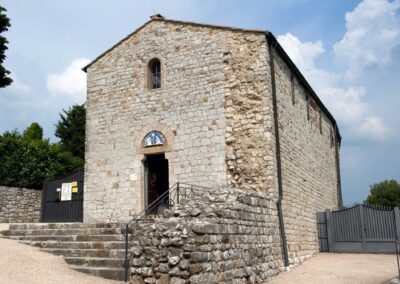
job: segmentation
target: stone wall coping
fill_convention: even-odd
[[[35,189],[31,188],[19,187],[6,186],[0,185],[0,189],[16,190],[31,190],[40,191],[43,189]]]

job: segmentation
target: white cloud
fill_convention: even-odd
[[[318,93],[321,94],[321,98],[332,110],[335,115],[339,121],[348,125],[356,123],[360,123],[368,112],[368,106],[362,99],[365,95],[366,91],[364,87],[355,87],[351,86],[345,89],[336,87],[328,86],[328,84],[325,88],[321,87]]]
[[[85,99],[86,87],[86,75],[81,69],[91,61],[86,58],[78,58],[73,60],[71,64],[64,70],[58,74],[48,74],[47,79],[47,88],[51,93],[56,94],[66,95],[71,97],[74,99],[81,101]]]
[[[343,72],[334,73],[326,71],[316,66],[316,62],[317,58],[326,52],[321,41],[309,42],[303,42],[293,35],[288,33],[284,35],[278,36],[278,40],[290,57],[295,63],[313,87],[321,99],[332,112],[341,125],[350,130],[348,134],[368,139],[379,140],[384,139],[390,133],[384,125],[381,119],[375,115],[372,115],[369,107],[364,98],[368,92],[364,86],[343,85],[343,79],[348,69],[344,69]]]
[[[391,2],[384,0],[364,0],[351,12],[346,13],[346,32],[342,40],[333,46],[333,50],[335,58],[339,63],[347,69],[345,73],[347,79],[354,79],[359,75],[363,68],[373,66],[383,67],[390,62],[392,50],[400,43],[400,17],[397,13],[400,8],[400,0]]]
[[[7,87],[12,93],[25,94],[30,93],[32,92],[32,88],[28,85],[20,81],[16,74],[11,69],[11,72],[10,77],[11,77],[13,81],[11,85],[8,87]]]
[[[290,55],[292,60],[294,60],[298,65],[304,67],[302,68],[307,68],[314,65],[314,61],[317,57],[325,52],[322,41],[310,42],[302,42],[295,36],[290,33],[286,34],[278,37],[280,44],[285,47],[285,49]]]
[[[282,36],[278,36],[278,40],[290,57],[295,63],[313,87],[321,99],[328,107],[339,121],[347,125],[356,122],[361,122],[368,109],[367,105],[361,100],[364,95],[366,91],[364,87],[351,86],[346,88],[340,87],[340,82],[341,74],[329,72],[317,67],[315,63],[318,57],[325,52],[321,41],[311,42],[302,42],[291,33]]]
[[[356,129],[355,130],[359,135],[360,136],[368,139],[372,139],[376,140],[381,141],[385,140],[389,133],[389,131],[383,124],[380,118],[375,116],[370,116],[365,118],[364,122]]]

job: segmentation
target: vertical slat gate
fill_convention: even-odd
[[[319,244],[320,252],[328,252],[329,250],[328,243],[327,226],[326,221],[326,217],[325,212],[321,212],[317,213],[317,224]]]
[[[396,242],[399,238],[398,234],[399,229],[398,227],[400,214],[395,214],[399,208],[383,207],[379,207],[363,204],[342,210],[330,212],[330,211],[317,213],[318,235],[321,252],[348,252],[385,253],[396,253]]]
[[[42,197],[41,220],[43,222],[83,222],[83,210],[84,188],[84,174],[83,170],[78,170],[65,177],[51,181],[44,182],[42,192],[43,197]],[[78,183],[78,193],[72,193],[71,201],[61,201],[59,192],[57,192],[57,188],[61,188],[62,183],[67,183],[77,181]]]

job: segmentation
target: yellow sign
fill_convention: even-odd
[[[77,193],[78,191],[78,187],[72,187],[72,193]]]
[[[74,181],[70,184],[72,184],[72,187],[78,187],[78,182],[76,181]]]

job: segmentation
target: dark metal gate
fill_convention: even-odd
[[[77,170],[67,176],[51,181],[44,182],[42,191],[41,222],[83,222],[83,208],[84,186],[84,174],[83,170]],[[64,184],[69,184],[73,184],[71,195],[67,200],[62,200],[62,194],[61,190]]]
[[[398,207],[393,208],[381,206],[378,207],[364,204],[360,204],[350,208],[338,211],[329,211],[317,213],[318,234],[320,247],[320,252],[352,252],[357,253],[361,252],[372,253],[396,253],[396,243],[400,235],[400,212]]]

